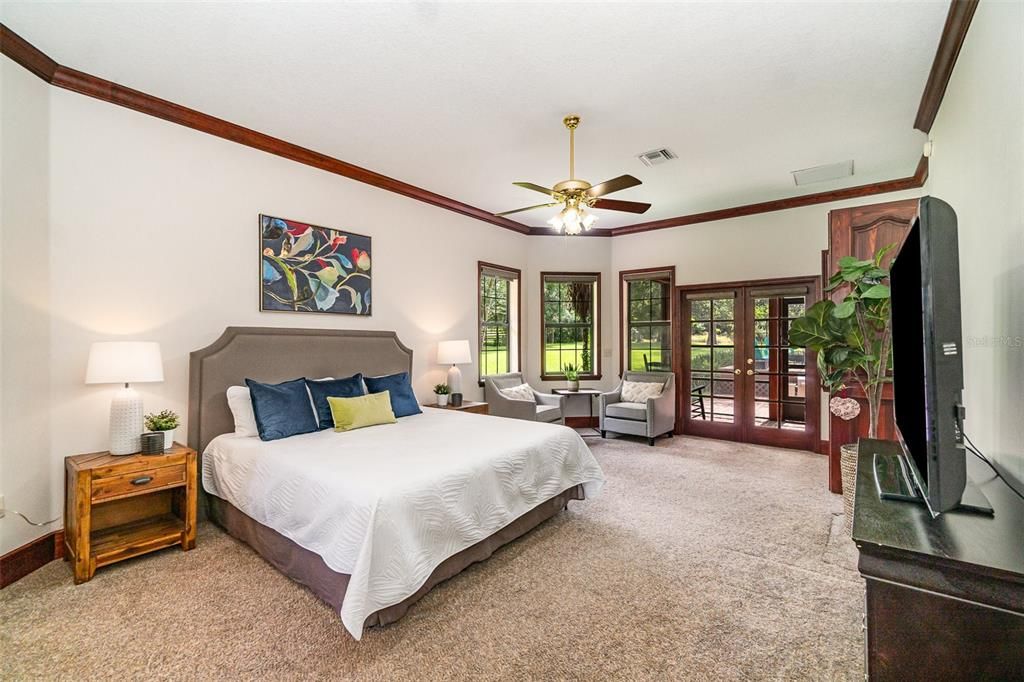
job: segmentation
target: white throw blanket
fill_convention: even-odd
[[[329,568],[351,576],[340,613],[344,626],[359,640],[367,617],[376,611],[399,603],[416,592],[442,561],[488,537],[534,507],[577,484],[582,484],[587,498],[595,497],[604,484],[603,472],[581,437],[568,427],[425,408],[424,413],[400,419],[397,423],[339,433],[329,430],[268,442],[227,433],[212,440],[203,456],[203,484],[206,491],[228,501],[242,512],[323,558]]]

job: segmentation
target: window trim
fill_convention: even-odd
[[[545,373],[545,336],[546,326],[544,317],[545,287],[545,280],[549,277],[593,277],[596,283],[596,287],[594,348],[592,357],[594,358],[594,373],[579,376],[579,380],[600,380],[602,376],[601,354],[602,342],[602,301],[601,297],[602,283],[602,272],[541,271],[540,276],[539,305],[540,369],[542,381],[565,381],[565,375],[560,373]]]
[[[476,360],[478,368],[478,387],[484,387],[484,377],[480,360],[481,351],[479,347],[480,341],[480,332],[483,324],[481,300],[482,295],[481,282],[484,271],[488,269],[504,272],[512,275],[517,284],[516,289],[516,299],[514,307],[517,319],[515,336],[516,340],[516,369],[509,368],[510,372],[516,371],[523,372],[522,357],[522,330],[523,326],[522,303],[522,273],[520,269],[483,261],[478,261],[477,274],[477,349]],[[512,310],[511,301],[509,309]],[[512,337],[510,332],[510,342]]]
[[[618,332],[619,350],[619,376],[624,375],[627,342],[626,329],[628,322],[625,311],[626,291],[627,281],[631,279],[642,279],[641,275],[652,275],[666,272],[669,276],[669,304],[668,308],[673,370],[676,366],[676,357],[678,349],[675,315],[676,311],[675,300],[676,296],[675,275],[676,270],[675,266],[666,266],[632,269],[619,271],[619,288],[618,292],[619,312],[619,328]]]

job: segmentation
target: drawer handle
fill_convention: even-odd
[[[143,485],[149,483],[154,479],[150,476],[142,476],[131,481],[132,485]]]

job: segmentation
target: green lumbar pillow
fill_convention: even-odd
[[[385,391],[357,397],[327,397],[334,423],[335,431],[347,431],[368,426],[383,424],[396,423],[396,418],[392,409],[389,391]]]

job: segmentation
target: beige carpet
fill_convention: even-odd
[[[640,439],[588,439],[610,482],[601,498],[577,504],[517,542],[430,592],[402,621],[353,641],[330,609],[213,526],[202,525],[195,552],[169,550],[100,570],[90,583],[75,587],[65,562],[54,562],[0,592],[0,676],[4,679],[53,678],[322,678],[371,680],[436,679],[859,679],[862,671],[861,582],[855,570],[856,550],[842,535],[841,499],[826,492],[826,460],[820,455],[679,437],[648,447]]]

